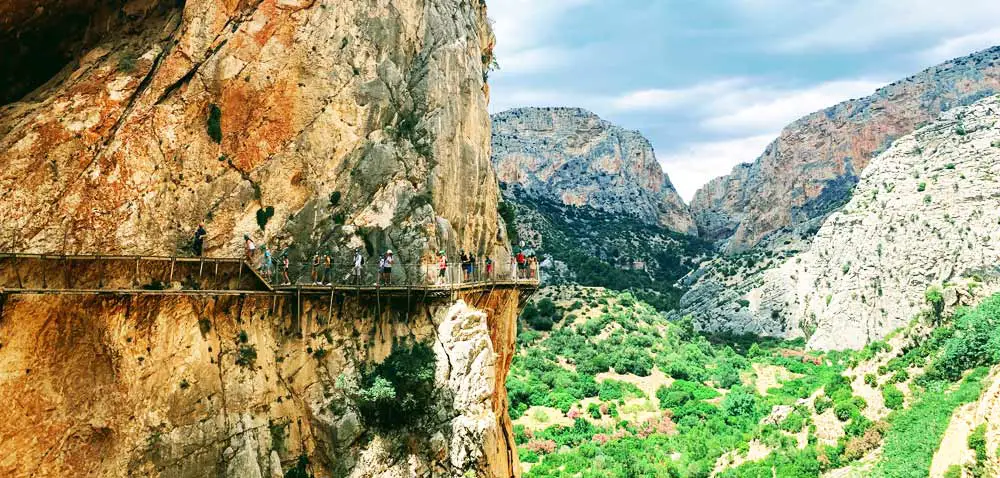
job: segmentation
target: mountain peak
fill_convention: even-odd
[[[619,127],[589,111],[579,108],[518,108],[493,115],[493,159],[501,184],[518,187],[528,196],[550,200],[569,206],[588,206],[610,214],[631,216],[644,223],[663,226],[682,233],[693,234],[696,230],[690,213],[657,160],[650,142],[638,132]]]

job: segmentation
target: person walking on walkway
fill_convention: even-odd
[[[204,223],[198,225],[198,227],[194,234],[193,245],[193,251],[196,257],[201,257],[203,254],[203,249],[204,237],[208,234],[204,227]]]
[[[263,262],[261,268],[264,278],[268,282],[272,282],[273,265],[272,256],[270,251],[265,244],[261,247],[263,251]]]
[[[392,279],[391,280],[392,268],[395,261],[394,256],[392,250],[388,250],[385,255],[383,271],[384,279],[384,283],[387,285],[391,285]]]
[[[282,272],[283,285],[290,285],[291,283],[289,275],[289,269],[290,263],[287,251],[282,256],[281,266]]]
[[[331,254],[328,250],[323,258],[324,265],[323,280],[323,285],[330,286],[333,275],[333,267]]]
[[[469,278],[469,257],[467,253],[463,250],[461,250],[459,259],[462,272],[463,282],[468,282]]]
[[[246,234],[244,234],[245,256],[246,261],[252,265],[254,261],[254,258],[256,250],[256,246],[253,240]]]
[[[445,249],[439,252],[438,265],[439,272],[438,275],[438,284],[446,283],[446,277],[448,266]]]
[[[361,284],[362,277],[362,273],[364,262],[364,258],[362,254],[360,248],[356,248],[353,260],[353,282],[357,285]]]
[[[485,260],[485,271],[487,279],[493,279],[493,271],[494,265],[491,257],[487,256]]]
[[[318,253],[313,256],[311,267],[311,281],[313,285],[320,285],[321,283],[319,279],[319,272],[321,265],[321,258]]]
[[[522,279],[526,277],[527,259],[523,251],[519,251],[516,257],[518,276],[519,279]]]

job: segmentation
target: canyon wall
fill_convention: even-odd
[[[293,470],[320,476],[370,477],[455,476],[511,477],[519,474],[507,410],[504,382],[511,363],[519,296],[516,290],[461,294],[456,302],[344,296],[303,298],[300,312],[295,298],[266,295],[215,297],[181,296],[88,296],[4,295],[0,317],[0,400],[7,404],[0,413],[0,475],[13,477],[46,476],[280,477]],[[432,343],[436,364],[434,407],[413,426],[389,433],[368,426],[338,380],[386,358],[396,344]]]
[[[736,166],[730,175],[715,179],[698,191],[690,206],[702,237],[717,242],[729,253],[745,251],[776,232],[791,229],[827,215],[846,203],[861,174],[873,157],[886,150],[897,139],[936,119],[943,111],[969,104],[1000,91],[1000,46],[953,60],[882,88],[869,97],[848,101],[807,116],[789,125],[755,162]]]
[[[498,213],[499,189],[491,163],[487,76],[495,41],[482,0],[374,0],[354,3],[325,0],[129,0],[111,5],[93,0],[8,1],[0,7],[0,80],[0,251],[52,253],[186,255],[196,226],[206,224],[206,256],[241,256],[244,233],[303,264],[319,251],[348,259],[357,247],[373,255],[392,248],[400,263],[418,264],[430,251],[463,249],[500,258],[510,249]],[[509,477],[519,475],[503,385],[513,352],[520,298],[515,290],[417,302],[357,297],[310,300],[299,306],[279,296],[0,294],[0,400],[13,405],[0,412],[0,474],[7,476],[304,476],[461,476]],[[432,343],[435,351],[437,393],[432,412],[415,427],[385,434],[363,424],[336,382],[384,360],[395,343]]]
[[[946,309],[973,304],[999,289],[998,280],[1000,184],[1000,96],[990,96],[966,107],[953,108],[935,122],[897,140],[866,167],[848,203],[827,218],[809,239],[717,259],[688,279],[696,282],[682,300],[682,306],[703,330],[751,333],[791,338],[806,337],[811,347],[827,349],[858,348],[881,338],[932,308],[924,295],[932,288],[940,289]]]
[[[328,0],[130,1],[116,9],[81,0],[73,2],[8,2],[4,7],[0,40],[13,53],[4,62],[30,62],[32,54],[48,48],[67,63],[46,80],[10,69],[4,74],[36,87],[15,101],[24,86],[5,93],[8,102],[0,107],[0,249],[16,251],[171,254],[183,248],[200,221],[209,229],[206,248],[210,255],[238,255],[243,234],[281,248],[292,246],[293,259],[304,260],[320,249],[341,252],[364,245],[372,252],[392,247],[402,261],[417,262],[424,251],[468,249],[489,253],[507,249],[496,210],[499,191],[489,159],[490,131],[485,80],[494,42],[483,1],[460,0],[333,2]]]

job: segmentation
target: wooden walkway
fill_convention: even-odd
[[[313,296],[344,295],[397,297],[438,299],[452,296],[456,294],[501,289],[514,289],[531,294],[540,286],[537,280],[525,279],[485,280],[443,284],[367,285],[334,284],[329,286],[319,285],[295,285],[273,286],[263,279],[253,267],[240,258],[193,258],[146,256],[53,255],[49,254],[0,254],[0,294],[103,295],[145,295],[242,296],[246,295]]]

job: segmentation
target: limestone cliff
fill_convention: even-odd
[[[846,202],[852,188],[871,159],[888,148],[897,138],[910,133],[952,107],[966,105],[1000,90],[1000,46],[966,57],[953,60],[881,89],[869,97],[848,101],[805,117],[788,126],[757,160],[750,164],[737,166],[730,175],[712,181],[698,192],[691,203],[691,208],[703,238],[723,243],[728,252],[743,252],[776,231],[797,226],[828,214]]]
[[[292,300],[264,295],[216,297],[176,296],[91,297],[35,295],[9,296],[0,306],[0,398],[6,405],[0,413],[0,475],[13,478],[35,476],[280,477],[284,476],[391,477],[457,476],[508,477],[519,475],[503,385],[512,360],[518,297],[516,291],[464,294],[453,306],[412,301],[321,297],[303,300],[300,313]],[[397,343],[432,343],[436,362],[435,395],[432,410],[413,427],[390,433],[369,428],[337,383],[340,376],[354,374],[367,363],[383,360]]]
[[[524,199],[540,199],[576,207],[585,206],[620,217],[633,218],[646,224],[663,226],[678,232],[695,235],[696,231],[690,212],[657,161],[651,145],[640,133],[618,127],[585,110],[570,108],[521,108],[493,115],[493,160],[500,182]]]
[[[465,249],[498,256],[510,249],[497,213],[499,190],[489,157],[490,131],[486,78],[494,42],[483,0],[374,0],[360,3],[325,0],[130,0],[111,3],[92,0],[12,1],[0,7],[0,221],[0,250],[17,252],[182,254],[196,225],[205,222],[207,256],[239,256],[243,234],[291,253],[293,262],[305,261],[318,250],[349,258],[349,249],[395,250],[400,263],[417,263],[428,251]],[[513,292],[416,302],[331,298],[296,305],[279,296],[85,296],[11,295],[0,293],[0,400],[8,404],[0,418],[0,476],[281,476],[292,469],[321,476],[517,476],[504,384],[512,354],[519,297]],[[419,426],[395,433],[376,433],[354,414],[334,379],[384,359],[395,342],[433,342],[438,370],[435,409]],[[252,345],[257,358],[237,364],[243,350]]]
[[[947,308],[971,303],[998,289],[998,277],[1000,188],[995,178],[1000,167],[1000,97],[990,96],[969,106],[951,109],[937,121],[895,141],[887,151],[876,157],[860,175],[860,181],[846,205],[828,217],[799,253],[777,247],[724,258],[703,269],[695,287],[683,298],[682,305],[703,329],[736,331],[787,337],[807,336],[811,347],[831,349],[856,348],[885,336],[928,308],[924,295],[930,287],[941,287]]]
[[[24,97],[0,107],[0,249],[26,251],[172,253],[186,242],[197,223],[205,221],[209,234],[205,248],[213,256],[238,253],[243,233],[282,247],[294,244],[294,259],[303,259],[318,249],[339,250],[368,243],[370,249],[395,248],[403,261],[417,262],[422,251],[441,248],[492,251],[505,248],[496,212],[498,190],[489,159],[490,127],[484,81],[494,41],[481,0],[334,2],[327,0],[290,0],[216,1],[132,0],[115,9],[94,1],[7,2],[1,11],[0,43],[20,53],[3,59],[13,65],[31,62],[31,53],[49,48],[67,63],[47,80],[30,71],[6,70],[11,83],[3,98],[10,101],[28,85],[38,86]]]

